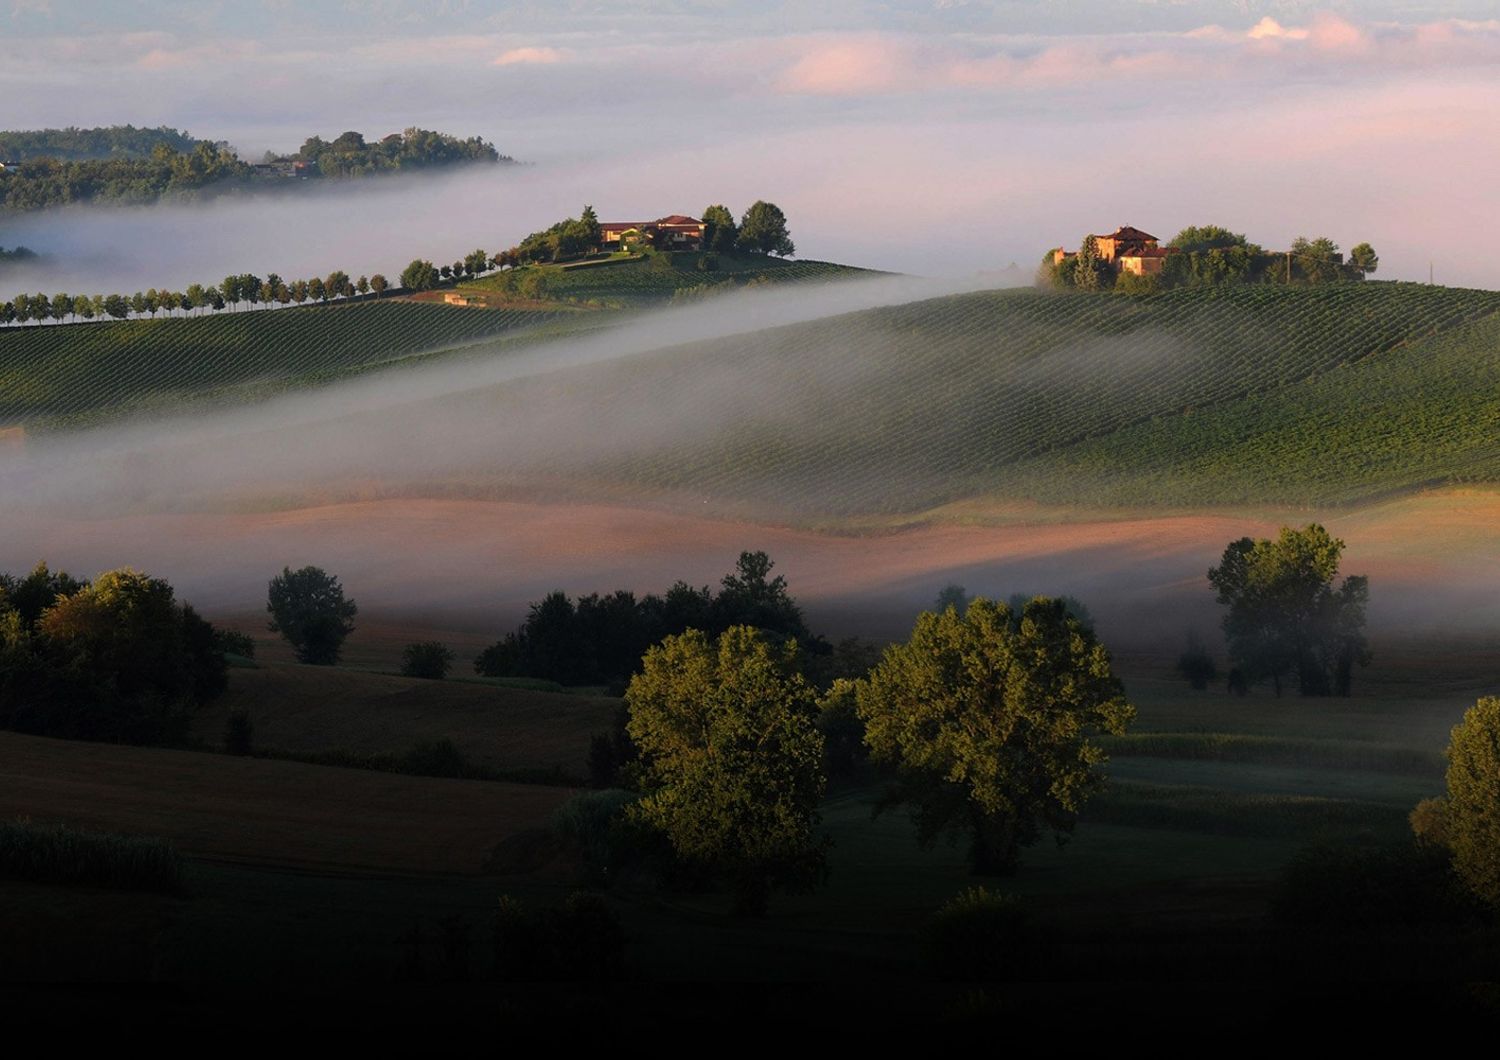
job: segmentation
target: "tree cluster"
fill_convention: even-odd
[[[175,742],[184,738],[193,713],[221,693],[226,685],[226,662],[217,632],[188,605],[177,601],[169,583],[126,568],[105,573],[88,583],[41,565],[25,576],[0,575],[0,727],[51,736],[139,743]]]
[[[159,145],[177,152],[187,153],[207,142],[192,137],[187,132],[168,127],[140,128],[128,124],[106,127],[0,131],[0,161],[17,162],[44,157],[68,161],[150,157]]]
[[[0,175],[0,210],[24,211],[77,202],[145,204],[168,198],[193,198],[257,182],[287,184],[281,177],[258,170],[225,145],[190,139],[174,130],[137,130],[127,126],[109,130],[46,130],[40,133],[0,133],[0,143],[15,142],[25,163]],[[435,131],[411,128],[368,145],[358,132],[346,132],[330,143],[314,136],[293,156],[268,155],[267,162],[307,162],[317,177],[342,179],[470,163],[513,162],[477,136],[465,140]],[[0,150],[0,161],[16,161]]]
[[[1154,277],[1115,272],[1100,256],[1093,235],[1086,238],[1078,253],[1059,262],[1049,252],[1038,271],[1038,280],[1043,286],[1092,291],[1114,290],[1132,295],[1183,287],[1206,287],[1253,283],[1308,285],[1361,280],[1378,270],[1379,257],[1368,242],[1356,245],[1345,260],[1336,243],[1327,237],[1298,237],[1287,252],[1269,251],[1221,225],[1187,226],[1167,244],[1176,251],[1163,260],[1163,271]]]
[[[470,163],[514,162],[510,157],[500,155],[493,145],[478,137],[463,139],[439,132],[412,127],[369,144],[358,131],[346,131],[332,141],[326,141],[317,136],[310,137],[293,156],[266,155],[266,162],[302,161],[313,164],[319,176],[331,179],[348,179],[377,174]]]
[[[1354,667],[1367,665],[1372,658],[1363,632],[1368,600],[1368,578],[1350,575],[1334,588],[1344,544],[1316,523],[1300,529],[1283,528],[1276,540],[1243,538],[1227,545],[1219,565],[1207,573],[1219,603],[1227,607],[1222,626],[1233,666],[1247,685],[1270,678],[1279,697],[1284,682],[1294,675],[1303,696],[1350,695]]]
[[[736,625],[763,630],[779,640],[796,640],[817,650],[824,646],[812,638],[783,576],[772,576],[773,563],[765,552],[744,552],[732,572],[723,578],[717,593],[710,586],[695,587],[680,581],[661,595],[651,594],[638,598],[629,590],[583,596],[575,601],[559,590],[532,604],[520,628],[479,654],[474,670],[483,676],[540,678],[570,685],[622,683],[636,670],[648,648],[667,637],[695,629],[714,637]]]

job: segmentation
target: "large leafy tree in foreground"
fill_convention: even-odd
[[[1500,698],[1484,697],[1467,710],[1462,721],[1452,732],[1448,749],[1447,796],[1442,829],[1453,855],[1455,870],[1472,892],[1491,905],[1500,906]]]
[[[802,891],[819,884],[826,873],[825,842],[817,836],[818,805],[824,790],[823,739],[818,729],[815,692],[795,671],[796,645],[778,645],[759,630],[736,625],[714,641],[697,629],[667,638],[646,654],[627,691],[628,733],[641,752],[644,797],[631,811],[638,819],[664,833],[679,858],[689,866],[727,881],[734,890],[736,911],[749,915],[763,914],[772,890]]]
[[[977,597],[966,608],[922,613],[908,642],[889,648],[880,664],[856,686],[857,707],[873,758],[896,766],[898,779],[886,805],[910,804],[924,846],[945,834],[968,834],[972,867],[979,873],[1004,874],[1018,867],[1021,849],[1050,831],[1061,841],[1070,833],[1086,800],[1103,786],[1105,754],[1093,738],[1098,733],[1121,734],[1135,715],[1105,650],[1059,599],[1033,598],[1018,615],[1008,606]]]
[[[343,641],[354,630],[353,619],[357,612],[355,601],[346,598],[338,579],[315,566],[308,566],[295,571],[286,568],[269,582],[267,611],[273,616],[268,628],[273,632],[280,632],[292,646],[299,662],[320,665],[332,665],[337,663]]]
[[[1302,695],[1350,694],[1354,665],[1367,665],[1371,657],[1363,632],[1368,595],[1368,578],[1350,575],[1334,588],[1344,542],[1331,536],[1321,525],[1311,524],[1301,529],[1283,528],[1276,539],[1242,538],[1226,547],[1219,565],[1207,574],[1220,602],[1228,608],[1222,624],[1232,660],[1249,682],[1270,678],[1278,696],[1285,678],[1295,673]]]

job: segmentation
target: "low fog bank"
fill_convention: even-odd
[[[671,376],[670,387],[620,403],[618,375],[572,371],[617,366],[676,346],[744,335],[774,335],[778,327],[982,288],[982,280],[942,281],[890,276],[823,284],[760,288],[716,296],[695,305],[656,311],[596,333],[524,347],[517,352],[457,354],[417,368],[388,371],[238,409],[129,422],[106,428],[34,438],[22,453],[0,454],[0,487],[19,507],[60,517],[267,503],[372,483],[393,494],[436,490],[477,477],[515,482],[546,474],[588,471],[628,456],[646,456],[684,445],[705,444],[738,424],[800,432],[812,428],[805,411],[789,418],[785,411],[812,386],[846,387],[882,367],[880,360],[859,357],[868,338],[858,317],[840,329],[838,357],[816,350],[772,377],[731,358],[739,346],[694,361],[692,372]],[[536,401],[516,397],[505,385],[550,376],[566,379]]]

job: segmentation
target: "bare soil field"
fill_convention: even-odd
[[[28,816],[87,828],[165,837],[188,854],[215,859],[325,871],[478,874],[497,843],[519,832],[545,824],[550,814],[575,792],[566,788],[424,778],[192,752],[65,741],[0,732],[0,817]]]
[[[473,762],[499,768],[559,768],[573,777],[585,774],[590,736],[608,729],[619,705],[617,700],[450,681],[422,680],[355,670],[264,662],[256,669],[232,669],[228,692],[197,717],[193,733],[212,746],[220,742],[229,711],[245,709],[253,720],[256,746],[280,751],[313,752],[336,750],[401,753],[418,743],[449,739]]]
[[[1320,520],[1348,542],[1343,570],[1371,576],[1371,636],[1411,636],[1443,628],[1500,631],[1500,574],[1492,563],[1496,526],[1500,526],[1500,490],[1478,489],[1427,492],[1356,510],[1292,510],[1175,514],[1084,512],[973,502],[932,513],[925,520],[821,530],[694,515],[683,509],[605,504],[462,500],[377,500],[282,511],[158,514],[58,521],[11,510],[0,522],[0,569],[25,569],[41,558],[83,576],[126,563],[167,578],[207,615],[266,639],[263,604],[267,579],[286,565],[316,564],[336,573],[361,608],[360,627],[346,646],[348,664],[393,670],[406,641],[438,638],[457,648],[463,673],[477,651],[516,625],[529,602],[556,588],[577,594],[621,588],[660,592],[679,578],[695,584],[716,584],[742,550],[766,549],[817,627],[831,635],[900,636],[945,583],[957,581],[975,594],[1071,593],[1088,603],[1107,642],[1125,649],[1179,640],[1189,626],[1212,632],[1219,613],[1203,576],[1232,538],[1273,534],[1280,525]]]

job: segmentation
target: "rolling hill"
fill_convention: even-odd
[[[403,414],[432,452],[454,454],[414,484],[391,483],[401,495],[483,495],[540,482],[579,497],[611,491],[689,501],[712,510],[801,521],[916,512],[978,496],[1065,505],[1187,508],[1264,504],[1348,504],[1417,488],[1500,479],[1500,292],[1372,282],[1312,287],[1250,286],[1176,291],[1145,297],[1010,290],[953,295],[684,344],[667,325],[655,350],[409,402]],[[601,331],[640,319],[639,313],[455,309],[407,301],[194,319],[0,331],[0,424],[44,428],[208,400],[242,402],[359,373],[415,370],[448,355],[496,359],[545,340]],[[685,272],[629,264],[583,270],[622,294],[642,278],[676,283]],[[389,434],[389,411],[366,420]]]

